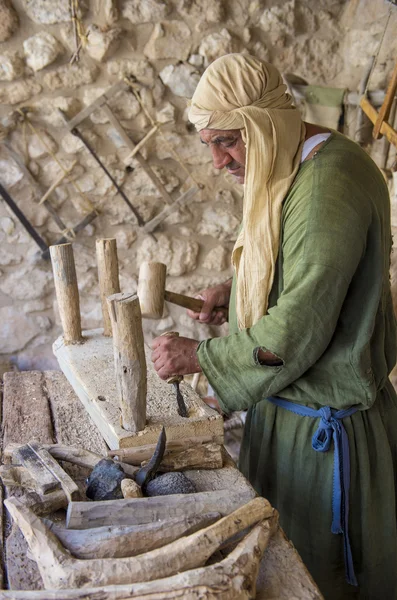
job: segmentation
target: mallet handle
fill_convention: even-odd
[[[177,305],[194,311],[195,312],[200,312],[204,304],[203,300],[165,290],[164,295],[165,300],[172,303]],[[225,314],[226,319],[228,315],[228,309],[225,307],[216,307],[215,310],[223,311]]]

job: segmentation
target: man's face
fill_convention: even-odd
[[[229,173],[236,177],[237,181],[242,184],[244,184],[245,172],[246,149],[241,135],[241,131],[237,129],[231,130],[203,129],[200,133],[200,138],[202,143],[210,147],[212,154],[213,164],[216,169],[221,169],[225,167]]]

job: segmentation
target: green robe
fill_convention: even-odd
[[[396,478],[397,474],[397,397],[387,377],[396,362],[396,333],[389,281],[391,243],[389,195],[383,177],[373,162],[360,147],[340,134],[333,133],[312,160],[303,162],[283,204],[281,239],[276,273],[267,314],[251,328],[238,331],[235,312],[235,292],[233,284],[230,306],[230,336],[203,341],[198,348],[199,361],[225,412],[248,409],[239,466],[259,494],[269,499],[279,512],[281,525],[296,547],[326,599],[367,598],[373,600],[392,600],[397,598]],[[310,445],[319,420],[300,416],[266,402],[268,396],[278,396],[316,409],[326,405],[338,410],[357,405],[360,411],[342,421],[349,438],[351,469],[349,532],[358,589],[345,582],[342,535],[331,534],[332,508],[333,445],[328,453],[315,452]],[[281,366],[263,366],[257,363],[257,348],[269,350],[282,360]]]

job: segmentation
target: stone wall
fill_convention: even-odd
[[[48,244],[60,238],[60,229],[38,199],[61,173],[58,161],[68,168],[76,161],[70,177],[48,199],[68,228],[75,224],[94,207],[101,213],[73,242],[81,299],[82,322],[85,329],[102,325],[95,262],[95,238],[117,237],[123,291],[135,291],[138,265],[144,259],[158,259],[168,264],[168,289],[190,294],[230,277],[230,256],[241,215],[242,190],[213,169],[208,153],[186,121],[186,102],[205,67],[218,56],[235,51],[246,51],[274,62],[284,73],[295,73],[310,83],[356,90],[371,55],[377,50],[390,6],[381,0],[289,0],[285,2],[251,0],[78,0],[78,16],[88,36],[76,62],[69,64],[76,47],[68,0],[11,0],[0,0],[0,95],[1,109],[0,180]],[[176,198],[192,184],[186,173],[203,186],[186,207],[174,211],[155,233],[157,241],[139,233],[133,214],[78,139],[66,131],[59,108],[70,118],[116,82],[132,74],[140,86],[142,99],[151,117],[162,124],[163,135],[152,138],[142,151],[169,193]],[[51,353],[51,343],[60,332],[50,264],[37,256],[38,247],[0,200],[0,355],[24,369],[57,367]],[[82,132],[146,221],[154,216],[164,207],[163,199],[139,165],[133,161],[126,170],[123,160],[129,151],[100,109],[81,126]],[[150,121],[133,94],[124,91],[109,104],[133,140],[137,143],[150,130]],[[185,335],[203,339],[214,332],[189,320],[179,308],[170,308],[161,321],[144,323],[147,333],[153,336],[173,327]],[[394,9],[370,87],[385,87],[396,53],[396,13]],[[354,134],[355,110],[349,108],[346,132]],[[17,110],[24,107],[39,136],[35,135]],[[15,159],[15,153],[39,184],[35,186]],[[178,152],[182,165],[175,160],[174,151]],[[373,149],[381,153],[380,142]]]

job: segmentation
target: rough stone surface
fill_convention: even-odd
[[[20,255],[16,254],[16,253],[6,249],[4,247],[0,247],[0,265],[2,266],[6,266],[20,264],[24,258]]]
[[[14,220],[10,217],[1,217],[0,220],[0,227],[5,234],[9,236],[13,234],[15,230],[15,224]]]
[[[19,24],[19,20],[18,16],[11,3],[10,0],[0,0],[0,42],[6,41],[14,34],[17,29]]]
[[[95,14],[103,20],[104,24],[108,26],[113,25],[117,21],[119,17],[119,13],[116,0],[96,0],[95,5]]]
[[[44,271],[37,267],[36,266],[34,273],[34,285],[30,278],[30,269],[26,268],[10,273],[0,279],[0,290],[14,300],[29,300],[41,298],[47,295],[50,290],[53,283],[52,273],[49,271]]]
[[[24,72],[24,64],[21,58],[17,52],[8,52],[0,55],[0,81],[12,81],[19,78],[23,76]]]
[[[79,63],[77,66],[76,64],[70,65],[64,65],[53,71],[46,73],[43,80],[45,85],[52,91],[63,88],[70,89],[75,89],[82,85],[93,83],[98,75],[98,68],[91,65],[90,66]]]
[[[213,271],[222,271],[228,267],[230,263],[229,251],[222,245],[219,245],[210,249],[205,258],[202,266],[207,269]]]
[[[40,327],[33,317],[28,317],[21,313],[20,309],[12,306],[0,307],[0,354],[13,353],[22,349],[36,336],[40,333]]]
[[[175,121],[176,109],[174,105],[173,105],[169,102],[167,102],[163,108],[156,113],[156,120],[160,123],[164,123],[173,122]]]
[[[157,242],[150,237],[145,237],[138,249],[138,265],[145,261],[155,261],[162,262],[167,265],[167,273],[171,276],[179,276],[192,271],[196,268],[199,247],[196,242],[175,238],[177,237],[170,238],[163,234],[156,234]]]
[[[115,51],[118,47],[120,43],[120,39],[122,31],[120,28],[111,29],[107,31],[103,31],[97,26],[91,25],[88,38],[88,42],[85,49],[90,56],[97,61],[100,62],[107,60]]]
[[[199,142],[197,134],[181,136],[175,133],[169,132],[165,132],[164,135],[166,141],[159,137],[156,140],[156,152],[159,159],[173,158],[172,150],[170,150],[169,145],[176,151],[182,160],[184,162],[190,165],[200,165],[205,164],[211,161],[211,155],[208,149],[204,145]]]
[[[64,127],[64,121],[58,110],[59,109],[63,111],[67,119],[70,119],[80,111],[81,107],[81,103],[78,98],[59,96],[58,97],[44,98],[32,103],[35,113],[39,114],[41,119],[42,119],[54,127]]]
[[[0,103],[14,105],[28,100],[39,93],[43,88],[32,78],[27,79],[6,85],[0,87]]]
[[[162,81],[165,85],[167,85],[176,96],[191,98],[195,90],[200,79],[200,75],[193,66],[185,63],[178,63],[180,64],[166,66],[159,74]]]
[[[237,231],[240,224],[240,218],[234,214],[235,209],[233,197],[229,191],[221,191],[216,196],[217,202],[212,206],[206,207],[203,211],[202,220],[198,225],[197,232],[203,235],[209,235],[217,239],[230,242],[236,240],[237,236]]]
[[[151,23],[155,23],[162,20],[169,14],[170,10],[169,3],[161,0],[126,0],[123,5],[122,16],[130,20],[134,24]]]
[[[199,30],[203,29],[207,23],[219,23],[224,17],[223,1],[219,0],[215,2],[211,0],[181,0],[178,5],[178,10],[183,18],[193,20],[196,24],[196,28]]]
[[[71,16],[70,13],[69,3],[64,0],[23,0],[24,7],[29,17],[35,22],[39,24],[52,24],[66,22],[70,21]],[[79,14],[81,17],[81,8],[83,3],[79,2],[80,13]]]
[[[42,31],[24,41],[23,46],[27,65],[35,71],[39,71],[55,61],[62,52],[63,50],[59,42],[50,32]]]
[[[11,187],[20,181],[23,177],[23,172],[15,161],[11,158],[2,158],[2,155],[0,153],[0,180],[3,186],[7,188]]]
[[[204,38],[199,48],[199,53],[204,59],[205,66],[207,66],[214,60],[219,57],[233,52],[233,40],[228,30],[224,28],[219,32],[211,34]]]
[[[188,494],[196,492],[196,488],[192,482],[187,476],[180,472],[169,472],[158,476],[147,484],[145,489],[146,495],[150,497],[157,496],[175,494]]]
[[[179,60],[187,60],[190,53],[192,39],[191,38],[191,32],[188,26],[182,21],[173,21],[163,22],[155,24],[152,35],[144,49],[144,55],[153,60],[162,59],[170,59],[175,58]]]
[[[38,136],[34,135],[29,138],[28,146],[27,146],[29,157],[32,159],[37,159],[47,155],[50,151],[54,153],[57,151],[58,145],[50,134],[44,131],[39,130],[40,134],[40,139]]]
[[[146,85],[152,85],[154,82],[154,69],[146,59],[140,59],[124,58],[122,59],[112,60],[107,63],[107,71],[110,76],[120,79],[126,76],[134,76],[137,80]]]

